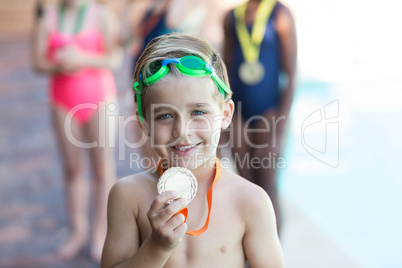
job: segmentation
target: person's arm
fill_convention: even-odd
[[[186,25],[189,21],[193,19],[197,20],[201,19],[197,16],[197,12],[201,12],[206,9],[205,5],[207,0],[168,0],[170,1],[165,1],[167,5],[166,10],[167,10],[166,15],[166,22],[167,26],[171,29],[188,30],[194,30],[192,29],[187,29],[188,25]],[[196,22],[196,26],[198,23],[203,24],[203,22]],[[195,34],[197,32],[189,32]]]
[[[266,192],[261,187],[255,187],[247,200],[248,204],[244,216],[246,223],[246,228],[243,241],[243,245],[248,263],[250,268],[280,268],[284,267],[284,261],[281,247],[277,233],[275,216],[272,204]]]
[[[121,66],[122,62],[122,48],[119,43],[119,37],[120,27],[119,22],[116,15],[113,10],[112,10],[106,6],[101,6],[101,13],[98,20],[100,24],[99,26],[102,31],[103,37],[104,37],[105,49],[104,59],[99,62],[99,66],[108,68],[113,70],[117,70]]]
[[[232,68],[231,65],[231,59],[233,55],[233,45],[235,41],[235,37],[233,35],[232,27],[233,22],[230,10],[226,15],[224,21],[224,44],[223,59],[227,68],[228,69]]]
[[[297,40],[296,35],[295,24],[292,16],[289,10],[285,7],[281,6],[276,18],[275,27],[279,37],[280,47],[280,53],[281,67],[282,71],[286,74],[288,82],[286,88],[282,92],[279,105],[278,116],[284,116],[287,120],[293,99],[295,88],[296,65],[297,57]],[[285,125],[286,120],[280,120],[278,123],[278,137],[282,137],[283,132]]]
[[[173,251],[187,230],[187,226],[184,222],[184,216],[181,214],[173,215],[186,205],[183,199],[179,199],[166,206],[166,202],[176,196],[171,191],[158,196],[154,200],[148,213],[148,217],[152,228],[152,234],[140,245],[140,230],[137,222],[138,212],[131,209],[133,200],[132,193],[127,192],[124,182],[118,182],[113,187],[109,195],[108,208],[108,230],[102,255],[101,266],[103,268],[117,267],[120,268],[128,267],[155,268],[162,268],[165,264]]]
[[[147,11],[150,7],[150,0],[126,0],[123,9],[121,23],[120,44],[124,47],[133,42],[136,43],[142,43],[142,36],[139,35],[138,30],[146,15]]]
[[[41,15],[37,18],[35,27],[34,27],[32,47],[31,54],[31,60],[33,69],[38,72],[49,73],[54,73],[59,72],[61,68],[59,64],[51,61],[47,57],[47,46],[49,30],[50,29],[49,22],[48,14],[50,9],[41,7],[43,11]]]
[[[180,26],[181,22],[190,15],[191,15],[189,11],[190,9],[192,12],[192,5],[194,8],[194,0],[170,0],[170,2],[168,6],[167,5],[166,19],[166,23],[169,28],[174,29],[175,29]]]

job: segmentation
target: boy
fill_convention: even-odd
[[[229,126],[234,109],[225,66],[222,60],[209,44],[198,38],[178,33],[173,33],[158,37],[151,41],[138,61],[135,72],[135,89],[138,112],[144,132],[152,138],[154,149],[161,159],[158,167],[120,180],[115,184],[110,193],[108,208],[108,231],[101,262],[101,267],[173,267],[194,268],[217,267],[244,268],[247,260],[250,267],[283,267],[282,253],[276,229],[274,212],[269,198],[263,189],[227,170],[222,170],[216,156],[216,152],[221,130]],[[184,199],[175,199],[176,192],[172,191],[157,195],[157,183],[161,172],[172,166],[186,167],[193,172],[198,182],[198,191],[194,199],[188,205]],[[188,207],[188,218],[178,212]],[[189,234],[185,234],[187,230],[199,230]]]

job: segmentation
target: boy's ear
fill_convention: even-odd
[[[138,120],[137,118],[137,122],[142,130],[145,134],[146,135],[149,137],[150,135],[150,133],[147,122],[146,123],[145,118],[143,122],[141,122],[141,120],[139,116],[138,110],[137,109],[136,113]]]
[[[224,119],[223,117],[221,128],[224,129],[228,128],[232,120],[232,119],[234,112],[235,106],[233,101],[232,100],[228,100],[224,105],[224,112],[223,110]]]

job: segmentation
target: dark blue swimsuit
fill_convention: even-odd
[[[147,35],[142,38],[144,38],[144,42],[140,52],[138,55],[138,57],[134,57],[133,60],[133,74],[134,72],[135,66],[138,59],[144,50],[146,46],[150,41],[156,37],[170,32],[174,32],[175,30],[168,28],[165,21],[166,14],[164,13],[156,15],[153,14],[152,11],[148,12],[143,21],[143,23],[149,19],[153,16],[158,19],[157,23]]]
[[[279,102],[279,85],[280,63],[280,51],[279,38],[274,28],[274,22],[280,4],[276,3],[268,21],[268,22],[261,46],[259,61],[263,64],[265,71],[265,76],[259,84],[251,86],[243,83],[238,76],[238,69],[241,63],[245,61],[236,32],[235,25],[235,19],[233,11],[231,13],[233,23],[232,32],[235,42],[231,45],[233,48],[231,58],[231,66],[228,66],[228,72],[231,88],[233,92],[233,99],[236,105],[236,109],[241,111],[242,116],[246,120],[253,116],[262,114],[269,109],[278,106]],[[251,31],[251,27],[247,28]],[[240,108],[239,102],[241,102],[241,106]]]

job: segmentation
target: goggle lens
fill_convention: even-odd
[[[155,74],[160,70],[162,66],[162,62],[161,61],[158,61],[151,63],[149,68],[149,72],[151,76]]]
[[[191,69],[196,70],[204,69],[205,62],[199,58],[194,56],[186,56],[180,59],[181,66],[182,65],[187,68]]]

